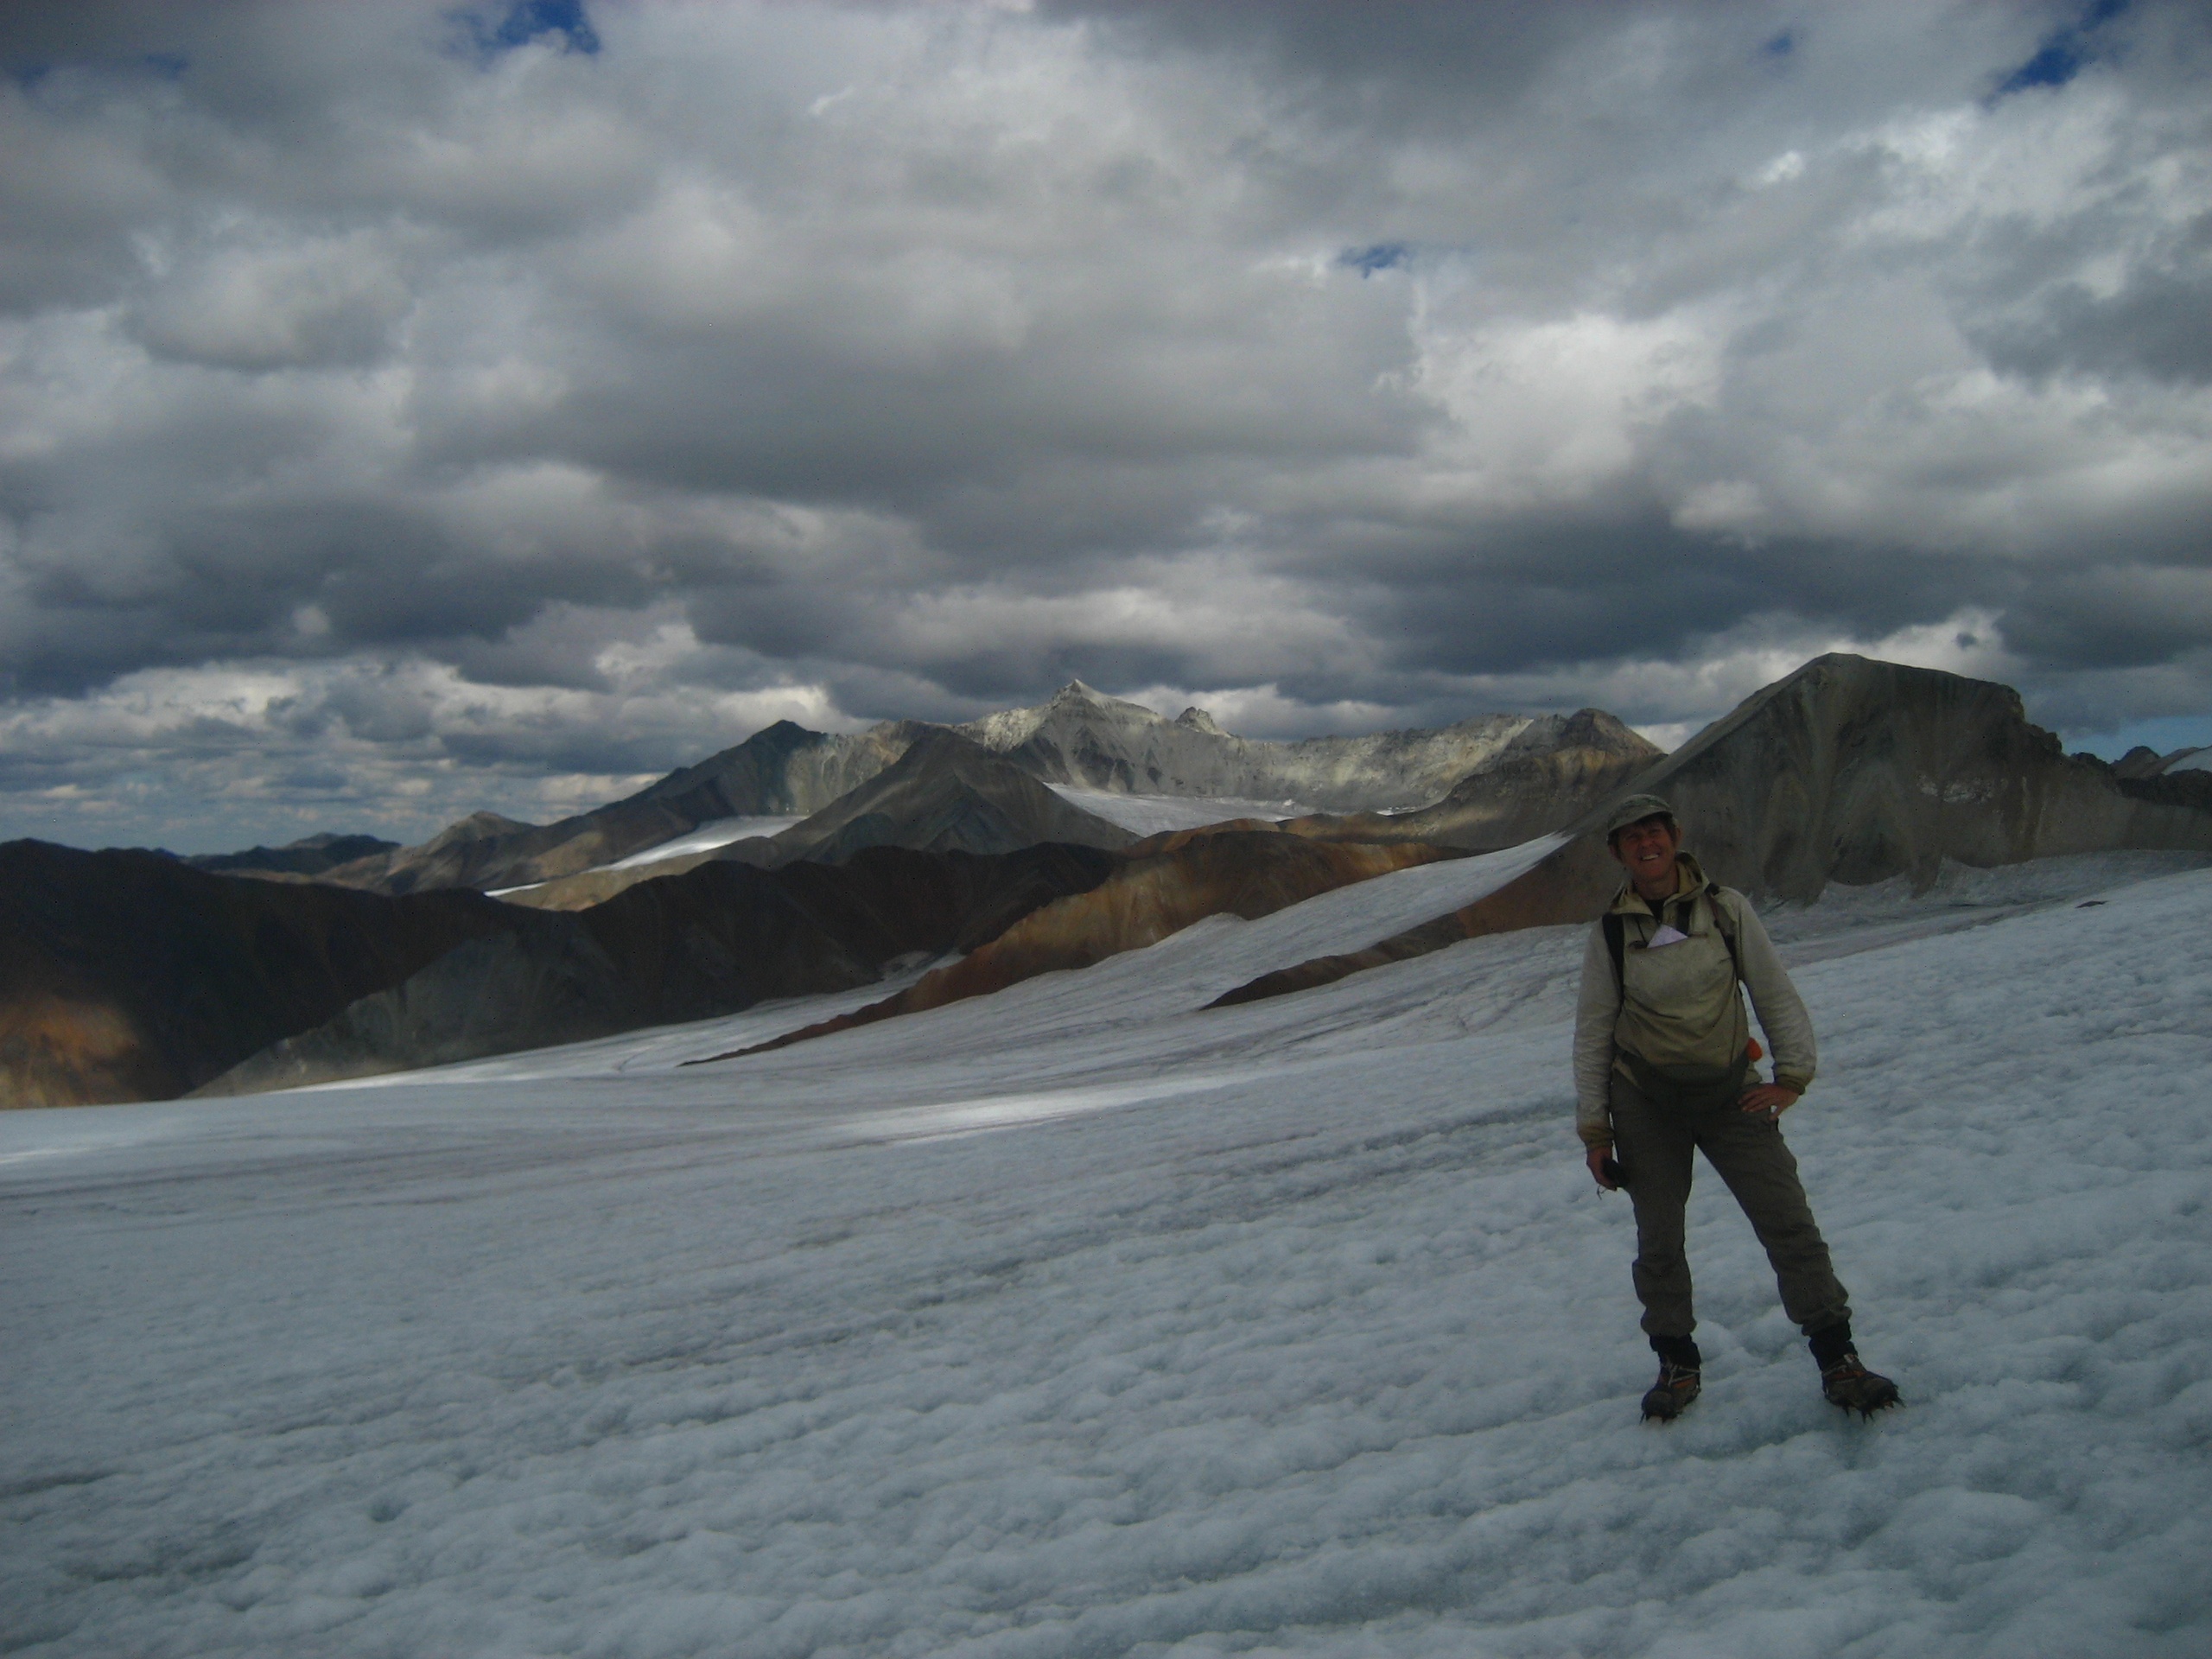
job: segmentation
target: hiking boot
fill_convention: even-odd
[[[1858,1412],[1865,1421],[1875,1412],[1901,1404],[1901,1395],[1894,1382],[1866,1368],[1855,1351],[1847,1348],[1834,1362],[1826,1366],[1821,1374],[1824,1398],[1840,1409]]]
[[[1662,1358],[1657,1380],[1642,1398],[1642,1414],[1645,1421],[1671,1421],[1697,1398],[1701,1389],[1701,1371],[1697,1366],[1681,1364]]]

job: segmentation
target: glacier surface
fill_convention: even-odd
[[[1580,931],[1558,928],[1471,942],[1300,995],[1203,1014],[1217,990],[1315,953],[1355,948],[1479,895],[1544,847],[1387,876],[1249,924],[1221,918],[1095,968],[739,1063],[677,1065],[820,1018],[883,988],[583,1046],[289,1095],[0,1116],[4,1236],[0,1625],[8,1651],[33,1655],[1174,1656],[2202,1655],[2212,1639],[2212,872],[2150,856],[2069,860],[1852,892],[1770,918],[1821,1029],[1822,1077],[1787,1122],[1875,1363],[1900,1378],[1909,1406],[1864,1425],[1827,1408],[1745,1223],[1707,1172],[1692,1206],[1707,1391],[1670,1429],[1636,1421],[1652,1363],[1635,1326],[1629,1210],[1591,1188],[1572,1135],[1567,1049]]]

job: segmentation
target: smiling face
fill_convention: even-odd
[[[1649,902],[1670,897],[1677,884],[1675,856],[1681,842],[1680,829],[1670,817],[1656,814],[1617,830],[1611,841],[1613,855],[1627,870],[1637,893]]]

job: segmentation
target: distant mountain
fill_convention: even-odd
[[[995,713],[957,728],[1045,781],[1125,793],[1276,799],[1344,811],[1381,810],[1434,803],[1459,779],[1529,728],[1532,716],[1490,715],[1443,728],[1280,742],[1227,734],[1206,711],[1191,707],[1172,721],[1143,705],[1109,697],[1077,680],[1042,705]]]
[[[279,848],[257,847],[239,852],[186,856],[181,861],[195,868],[215,873],[283,874],[315,877],[340,865],[397,851],[401,844],[365,835],[344,835],[325,832],[296,840]]]
[[[1291,820],[1283,828],[1299,834],[1329,839],[1422,842],[1478,853],[1517,845],[1569,824],[1663,759],[1665,753],[1607,713],[1586,708],[1572,715],[1543,715],[1529,721],[1509,743],[1478,764],[1435,804],[1396,815],[1369,813]]]
[[[608,902],[574,915],[499,906],[514,919],[511,928],[472,940],[396,984],[357,1001],[326,1021],[255,1052],[198,1090],[200,1095],[242,1094],[460,1061],[734,1012],[766,998],[826,994],[870,983],[901,958],[977,950],[1042,904],[1096,885],[1116,866],[1106,851],[1054,844],[988,856],[871,847],[839,866],[803,861],[772,872],[725,861],[628,889]]]
[[[2116,776],[2133,779],[2212,771],[2212,746],[2187,747],[2163,755],[2146,747],[2138,746],[2112,765]]]
[[[86,852],[26,840],[0,846],[0,1108],[168,1098],[203,1087],[275,1046],[282,1053],[222,1085],[226,1090],[424,1064],[736,1010],[759,999],[868,984],[902,953],[973,950],[1041,904],[1097,884],[1116,865],[1103,849],[1048,845],[997,857],[872,849],[838,866],[803,862],[774,873],[725,864],[644,887],[586,916],[549,915],[461,891],[395,896],[203,872],[150,851]]]
[[[1117,849],[1135,842],[1135,834],[1075,807],[1015,766],[950,729],[924,727],[898,760],[820,810],[772,837],[749,838],[693,855],[620,869],[598,869],[507,895],[514,902],[540,908],[582,910],[637,885],[718,861],[734,861],[769,869],[803,861],[840,864],[868,847],[892,846],[931,852],[1005,853],[1045,842]]]
[[[721,818],[820,813],[893,766],[925,734],[949,732],[997,755],[1036,781],[1128,794],[1274,800],[1344,812],[1374,812],[1435,804],[1474,770],[1508,755],[1532,758],[1567,729],[1560,716],[1488,715],[1443,728],[1278,742],[1234,737],[1195,707],[1172,720],[1074,681],[1042,705],[997,712],[957,728],[890,721],[856,734],[821,734],[785,721],[625,799],[545,826],[523,825],[481,813],[425,842],[327,868],[320,879],[392,893],[451,887],[506,891],[592,873]],[[918,821],[892,830],[862,829],[797,856],[834,858],[861,844],[927,845],[931,838]],[[1552,800],[1572,782],[1536,766],[1524,781]],[[740,845],[717,856],[774,863],[787,855]],[[1503,822],[1511,813],[1471,804],[1462,815],[1469,832],[1485,811]],[[583,884],[601,897],[636,879]],[[988,837],[962,832],[944,844],[963,845]]]
[[[1984,868],[2051,855],[2132,849],[2212,850],[2212,810],[2195,801],[2193,781],[2125,778],[2094,756],[2065,756],[2055,735],[2027,722],[2018,691],[2001,684],[1845,654],[1829,654],[1763,690],[1631,784],[1671,802],[1684,823],[1687,845],[1713,879],[1766,898],[1811,901],[1831,882],[1858,886],[1902,875],[1925,887],[1947,860]],[[1573,839],[1525,874],[1477,904],[1351,956],[1325,958],[1266,976],[1222,998],[1224,1004],[1296,990],[1491,931],[1589,920],[1618,890],[1623,878],[1602,837],[1605,802],[1568,827]]]
[[[327,880],[391,893],[449,887],[494,890],[541,882],[607,865],[722,818],[810,813],[827,805],[897,760],[924,727],[916,722],[887,722],[857,735],[815,733],[784,720],[696,766],[682,769],[631,797],[551,824],[535,827],[481,813],[448,829],[429,842],[327,870]]]
[[[2123,790],[2140,798],[2182,803],[2212,810],[2212,746],[2181,748],[2162,756],[2143,746],[2132,750],[2113,765],[2113,772]]]
[[[1041,842],[1059,842],[1108,849],[1124,847],[1138,839],[1132,832],[1073,806],[1014,764],[954,731],[929,728],[916,738],[898,761],[822,810],[772,838],[779,864],[800,858],[836,863],[868,847],[893,844],[918,849],[1004,852]]]
[[[0,1106],[23,1107],[172,1097],[201,1084],[272,1041],[324,1021],[361,996],[402,980],[470,940],[513,926],[516,911],[471,893],[436,893],[397,899],[318,883],[270,881],[196,870],[163,855],[134,851],[85,852],[29,840],[0,845]]]

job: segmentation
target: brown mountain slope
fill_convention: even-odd
[[[895,957],[980,945],[1039,905],[1103,880],[1116,861],[1099,849],[1042,846],[1000,858],[875,849],[838,867],[807,864],[770,874],[732,865],[640,887],[590,917],[542,914],[463,892],[390,897],[320,885],[205,874],[152,852],[96,853],[21,841],[0,848],[0,1106],[35,1107],[175,1097],[232,1074],[219,1091],[384,1070],[730,1011],[762,998],[870,983]],[[281,1050],[289,1066],[244,1064]]]
[[[870,848],[840,866],[803,861],[772,872],[728,861],[634,887],[588,912],[572,914],[505,907],[516,922],[510,931],[470,942],[395,985],[351,1004],[321,1024],[253,1054],[200,1091],[232,1095],[448,1063],[733,1013],[766,998],[828,993],[873,982],[899,957],[977,948],[1043,903],[1096,886],[1116,866],[1112,855],[1091,848],[1046,845],[995,856]]]
[[[199,1085],[268,1044],[327,1020],[354,1000],[398,982],[467,941],[513,926],[515,912],[473,893],[436,894],[400,900],[305,882],[275,882],[197,871],[161,855],[129,851],[89,852],[22,840],[0,847],[0,1106],[30,1107],[171,1097]]]
[[[1633,784],[1669,799],[1683,819],[1687,844],[1714,879],[1759,896],[1810,901],[1832,880],[1858,886],[1902,874],[1925,887],[1947,859],[1983,868],[2042,856],[2137,848],[2212,850],[2212,813],[2164,779],[2126,780],[2094,757],[2064,755],[2055,735],[2026,721],[2018,692],[1999,683],[1834,653],[1763,690]],[[1602,840],[1603,804],[1573,825],[1568,844],[1484,900],[1351,955],[1321,959],[1255,980],[1219,999],[1224,1005],[1327,983],[1347,974],[1491,932],[1589,919],[1618,888],[1620,875]]]
[[[1209,916],[1230,913],[1251,920],[1352,882],[1457,855],[1450,850],[1417,844],[1323,843],[1271,832],[1229,832],[1192,838],[1171,850],[1129,860],[1095,889],[1045,906],[960,961],[934,971],[905,991],[849,1015],[818,1023],[760,1046],[714,1058],[781,1046],[996,991],[1044,973],[1086,968],[1118,953],[1147,947]]]

